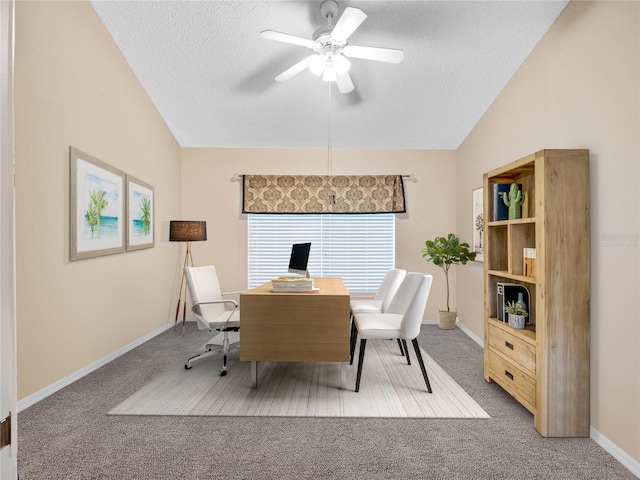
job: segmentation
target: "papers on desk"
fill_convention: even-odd
[[[272,292],[317,292],[319,289],[314,288],[313,278],[295,277],[279,277],[272,280]]]

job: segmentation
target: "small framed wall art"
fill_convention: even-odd
[[[472,228],[473,235],[472,236],[472,251],[476,253],[476,261],[483,262],[484,258],[483,236],[484,232],[483,188],[482,186],[473,190],[472,197],[472,219],[473,223]]]
[[[73,147],[70,148],[70,261],[78,260],[125,252],[125,173]]]
[[[126,250],[129,251],[154,247],[154,187],[130,175],[126,175],[127,204]]]

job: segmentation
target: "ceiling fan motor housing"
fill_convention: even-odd
[[[316,44],[313,49],[317,54],[326,55],[335,55],[341,53],[346,45],[346,41],[339,42],[332,38],[330,34],[333,28],[329,26],[327,27],[321,27],[314,32],[313,38]]]
[[[314,33],[312,37],[317,44],[313,49],[318,54],[328,56],[340,54],[344,48],[347,42],[345,41],[339,42],[331,37],[331,33],[334,27],[332,24],[334,19],[338,17],[339,11],[339,7],[336,1],[332,0],[325,0],[320,7],[320,15],[327,20],[327,24],[317,29]]]

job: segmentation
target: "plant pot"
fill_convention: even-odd
[[[525,316],[523,315],[508,314],[508,325],[515,329],[524,329],[525,325]]]
[[[457,313],[456,311],[445,311],[439,310],[439,329],[455,329],[456,325]]]

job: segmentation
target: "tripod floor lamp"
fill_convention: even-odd
[[[182,334],[184,335],[185,331],[186,313],[186,294],[184,267],[190,266],[194,266],[191,251],[191,242],[196,241],[207,241],[206,226],[206,221],[170,221],[170,230],[169,241],[186,242],[186,250],[182,272],[179,294],[174,324],[174,331],[176,327],[179,315],[181,301],[183,305]]]

